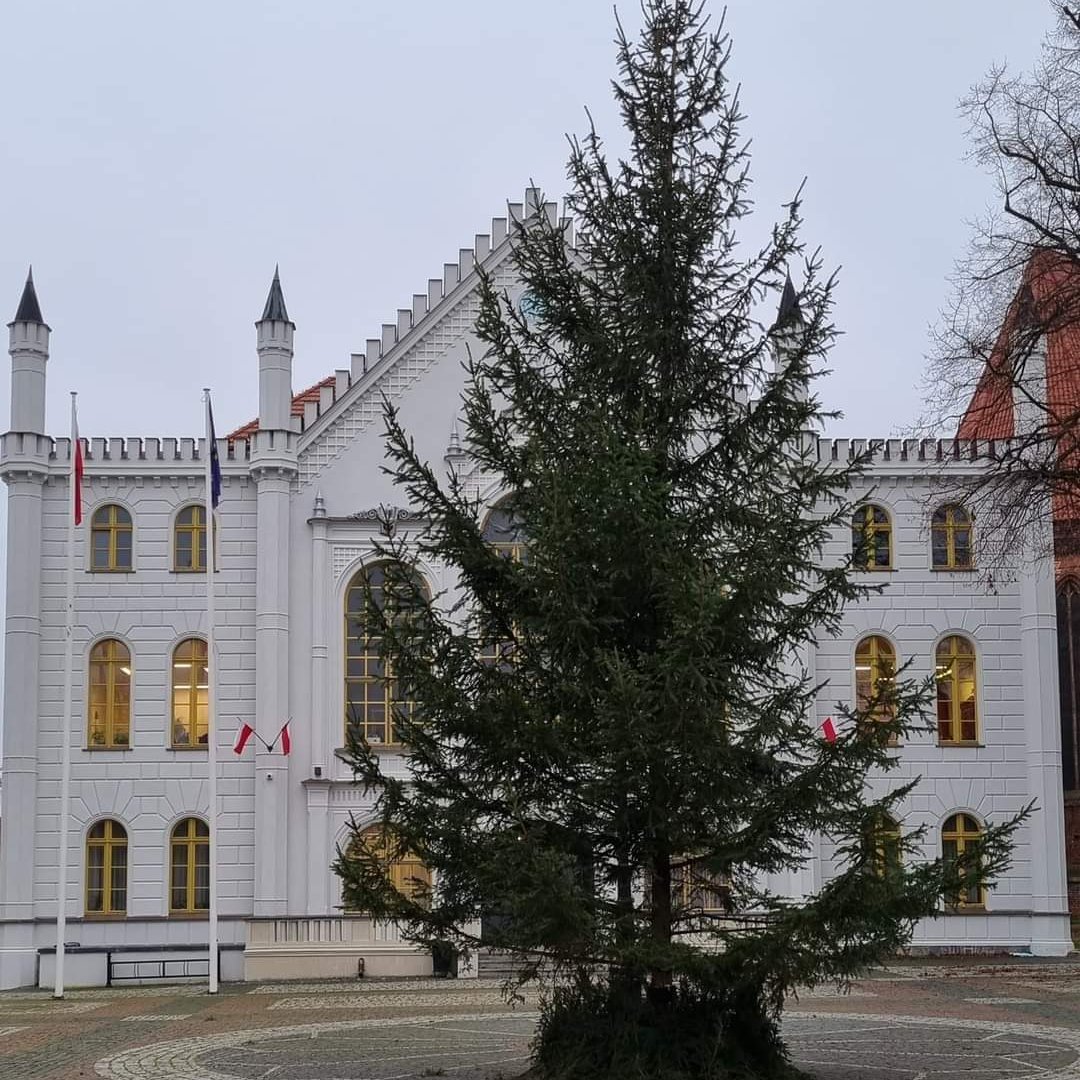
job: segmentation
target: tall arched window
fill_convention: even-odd
[[[978,722],[976,660],[974,645],[966,638],[959,635],[951,635],[940,642],[936,650],[936,666],[935,670],[938,730],[939,743],[950,745],[977,745],[979,736]]]
[[[179,643],[174,650],[172,659],[171,726],[171,746],[180,749],[205,747],[207,742],[208,718],[208,655],[206,642],[202,639],[190,638]]]
[[[196,818],[185,818],[172,829],[170,848],[170,913],[177,914],[196,913],[209,910],[209,829],[206,823]]]
[[[936,569],[965,570],[973,568],[973,520],[969,510],[957,504],[948,504],[939,507],[933,512],[931,524],[932,556],[932,567]]]
[[[710,913],[731,911],[731,886],[729,874],[708,867],[706,857],[673,857],[671,867],[672,901],[676,914]]]
[[[194,504],[179,510],[174,522],[174,570],[178,572],[198,572],[206,570],[207,560],[206,521],[204,506]]]
[[[1059,676],[1063,780],[1065,791],[1074,791],[1080,788],[1080,582],[1070,577],[1060,582],[1057,591],[1058,668]]]
[[[888,814],[881,813],[874,819],[869,840],[872,847],[871,860],[874,872],[878,877],[885,877],[900,870],[902,865],[901,840],[901,831],[898,822]]]
[[[129,649],[122,641],[107,639],[97,643],[91,650],[89,660],[88,697],[88,747],[93,748],[128,747],[130,738],[131,664]]]
[[[351,840],[346,852],[346,858],[358,859],[362,851],[379,862],[394,888],[404,895],[415,899],[426,898],[431,892],[431,872],[414,852],[398,850],[398,845],[389,842],[386,830],[380,824],[369,827]],[[345,903],[345,910],[358,910]]]
[[[489,512],[482,529],[482,539],[500,554],[517,562],[527,561],[527,545],[523,526],[519,518],[511,508],[508,500],[505,499]]]
[[[400,684],[383,652],[382,639],[370,624],[367,607],[369,593],[374,604],[394,618],[406,619],[415,608],[416,591],[425,592],[423,584],[403,566],[381,562],[362,569],[352,578],[346,592],[344,617],[345,629],[345,659],[344,704],[346,735],[351,730],[355,736],[371,745],[397,745],[401,740],[394,721],[396,715],[411,715],[412,703],[403,697]]]
[[[875,504],[860,506],[855,512],[852,523],[852,538],[854,562],[856,567],[866,570],[887,570],[892,568],[892,530],[890,516],[885,508]]]
[[[96,823],[88,830],[86,842],[86,890],[85,911],[87,915],[112,916],[126,914],[128,854],[128,844],[126,830],[118,821],[104,820]]]
[[[855,684],[856,710],[863,711],[869,709],[875,697],[879,698],[888,690],[888,686],[895,678],[897,668],[896,653],[891,643],[882,635],[872,635],[862,639],[857,646],[855,656]],[[893,713],[892,706],[885,702],[877,701],[870,719],[891,720]]]
[[[953,861],[983,834],[981,825],[972,814],[958,813],[949,817],[942,826],[942,854],[946,862]],[[974,880],[970,885],[963,885],[953,901],[954,906],[958,908],[982,908],[985,904],[985,889]]]
[[[90,570],[98,572],[122,572],[132,570],[133,531],[131,514],[121,506],[111,504],[96,508],[91,519],[91,555]]]

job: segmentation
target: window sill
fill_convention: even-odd
[[[135,749],[129,744],[88,744],[83,748],[88,752],[101,752],[110,751],[129,752]]]
[[[401,743],[377,743],[368,745],[374,753],[399,753],[405,751],[405,744]],[[346,745],[335,750],[335,756],[346,761],[349,751]]]
[[[198,911],[194,912],[182,911],[170,911],[168,917],[170,920],[179,921],[207,921],[209,916],[207,911]]]
[[[171,745],[166,749],[184,753],[190,752],[207,751],[208,747],[206,743],[200,744],[179,744]]]
[[[975,572],[977,568],[975,566],[959,567],[937,566],[930,566],[930,571],[937,573],[971,573]]]
[[[91,912],[86,912],[83,916],[84,922],[109,922],[126,920],[128,916],[126,912],[103,913]]]
[[[938,740],[936,744],[939,748],[946,749],[973,749],[984,748],[986,744],[979,741],[944,741]]]
[[[950,917],[972,915],[984,915],[989,913],[984,903],[979,905],[966,905],[962,906],[946,907],[943,912],[943,916]]]
[[[92,574],[134,574],[136,570],[132,567],[124,568],[110,568],[90,567],[85,572]]]

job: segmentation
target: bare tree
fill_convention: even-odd
[[[980,517],[984,566],[1014,547],[1018,536],[1044,526],[1047,496],[1053,500],[1057,548],[1078,547],[1070,535],[1080,535],[1080,106],[1080,13],[1054,2],[1055,26],[1047,35],[1038,64],[1028,74],[1014,75],[1004,66],[995,67],[961,104],[970,125],[972,156],[993,174],[997,204],[976,226],[970,249],[957,268],[952,299],[937,329],[927,373],[925,429],[954,430],[961,439],[994,440],[979,450],[991,463],[960,481],[961,495]]]

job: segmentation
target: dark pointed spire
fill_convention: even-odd
[[[260,321],[274,320],[290,322],[286,308],[279,276],[279,269],[276,264],[273,279],[262,316]]]
[[[37,323],[44,325],[44,321],[33,282],[31,265],[20,301],[13,322],[19,322]]]
[[[791,323],[799,324],[804,321],[798,297],[789,273],[786,278],[775,323],[772,330],[780,329]]]

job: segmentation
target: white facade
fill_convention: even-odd
[[[395,399],[423,457],[470,472],[455,435],[466,348],[475,342],[477,261],[514,295],[505,219],[427,284],[298,418],[291,415],[293,323],[271,303],[257,326],[260,429],[245,440],[218,442],[222,469],[217,596],[220,920],[222,942],[243,947],[246,976],[353,974],[362,956],[368,973],[423,973],[431,962],[395,940],[394,930],[340,914],[340,886],[330,867],[353,815],[362,824],[371,807],[335,751],[343,746],[343,602],[348,582],[371,553],[376,507],[400,503],[401,495],[382,472],[381,396]],[[204,445],[195,438],[92,439],[88,442],[83,493],[86,519],[105,503],[124,507],[134,522],[134,552],[130,572],[94,573],[84,524],[77,553],[71,819],[68,852],[67,938],[85,948],[205,945],[206,919],[169,913],[169,833],[176,821],[208,815],[206,750],[171,748],[170,664],[176,643],[206,633],[205,576],[174,571],[174,517],[204,498]],[[926,855],[937,854],[942,821],[959,811],[997,820],[1035,799],[1040,808],[1020,837],[1012,870],[988,896],[985,912],[954,915],[918,926],[914,944],[928,947],[995,948],[1059,955],[1070,949],[1063,834],[1053,566],[1032,551],[1017,579],[990,590],[979,574],[931,570],[928,507],[942,470],[980,468],[975,448],[890,441],[880,443],[866,481],[893,518],[894,559],[884,592],[848,609],[843,636],[822,641],[813,660],[818,678],[830,680],[819,706],[822,720],[852,696],[856,640],[871,632],[886,636],[918,675],[930,673],[938,640],[962,632],[977,646],[982,746],[944,748],[929,734],[901,747],[901,777],[923,776],[906,809],[904,825],[929,824]],[[0,473],[8,487],[8,538],[3,832],[0,847],[0,989],[36,981],[39,949],[54,944],[62,719],[69,441],[44,435],[44,385],[49,331],[38,315],[11,323],[13,430],[0,437]],[[132,668],[131,741],[126,749],[87,748],[88,651],[106,637],[126,643]],[[108,817],[127,829],[129,869],[126,918],[85,918],[86,830]],[[294,751],[288,757],[251,747],[239,758],[229,750],[236,727],[247,721],[269,742],[290,717]],[[829,850],[824,843],[810,867],[786,884],[795,895],[812,891],[829,873]],[[820,454],[847,456],[846,442],[820,439]],[[472,476],[477,494],[495,499],[494,478]],[[425,568],[434,591],[448,584],[442,567]],[[851,543],[847,533],[835,537],[837,554]]]

